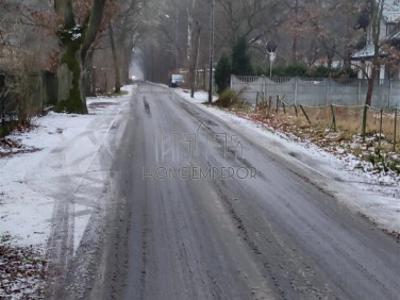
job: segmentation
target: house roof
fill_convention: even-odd
[[[383,15],[384,18],[387,23],[395,23],[400,22],[400,0],[385,0],[384,6]]]
[[[375,48],[373,44],[368,44],[362,49],[353,54],[351,58],[353,59],[351,60],[359,60],[368,59],[372,58],[375,54]],[[380,56],[386,56],[387,54],[387,52],[382,48],[380,48],[379,53]],[[391,39],[400,39],[400,33],[398,33]]]
[[[356,60],[359,59],[363,59],[373,57],[375,53],[375,49],[373,44],[368,44],[362,49],[358,51],[352,55],[352,59]]]
[[[385,0],[383,13],[383,17],[386,23],[396,23],[400,22],[400,0]],[[363,59],[367,59],[373,57],[375,53],[374,44],[367,44],[364,48],[358,51],[352,55],[352,59],[357,60]],[[400,32],[397,32],[386,39],[388,40],[396,40],[400,39]]]
[[[391,35],[390,39],[393,40],[400,40],[400,32],[398,32],[394,33],[393,35]]]

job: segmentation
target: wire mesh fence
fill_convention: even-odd
[[[397,109],[387,110],[361,105],[337,105],[337,104],[313,106],[300,104],[298,105],[287,102],[285,97],[277,96],[261,97],[259,94],[256,99],[255,112],[262,118],[272,119],[281,126],[286,127],[291,126],[301,130],[307,128],[313,128],[325,135],[332,132],[342,132],[341,138],[351,139],[355,135],[364,136],[365,138],[375,142],[378,151],[383,147],[390,148],[386,150],[395,151],[399,150],[400,132],[399,112]],[[365,121],[365,135],[363,126]]]

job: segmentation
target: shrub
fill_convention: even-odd
[[[307,66],[300,64],[294,64],[286,67],[286,76],[302,76],[300,77],[306,76],[307,72]]]
[[[219,98],[215,103],[215,105],[220,107],[227,108],[239,103],[240,103],[239,95],[234,91],[230,89],[226,89],[220,96]]]
[[[240,37],[237,42],[233,48],[232,55],[232,73],[235,75],[249,75],[254,73],[253,70],[251,63],[250,57],[248,53],[248,45],[247,41],[244,37]]]
[[[356,79],[357,77],[357,72],[355,71],[351,68],[347,68],[343,69],[339,69],[334,71],[332,75],[333,78],[341,80],[350,79]]]
[[[310,77],[319,78],[323,78],[331,76],[334,71],[333,69],[323,66],[316,66],[318,67],[314,67],[309,70],[308,74]]]
[[[217,65],[215,73],[215,81],[217,85],[219,94],[223,93],[230,85],[231,67],[231,63],[229,59],[226,55],[223,55],[220,59]]]
[[[304,77],[308,75],[308,70],[307,66],[300,64],[294,64],[296,65],[282,66],[277,66],[273,68],[272,72],[273,76],[284,77],[293,77],[295,76]],[[269,75],[269,71],[268,71],[264,73],[266,74],[264,75]]]
[[[357,78],[357,74],[354,70],[350,69],[339,69],[335,68],[331,69],[327,67],[323,66],[312,67],[310,68],[305,65],[301,64],[297,64],[293,65],[283,66],[279,66],[274,67],[272,72],[273,76],[282,77],[301,77],[322,78],[326,78],[331,77],[335,79],[350,79]],[[259,67],[257,70],[257,75],[264,75],[269,76],[269,71],[266,71]]]

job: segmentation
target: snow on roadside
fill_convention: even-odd
[[[29,132],[9,136],[21,144],[41,150],[36,152],[11,156],[0,160],[0,232],[9,234],[14,237],[17,244],[23,246],[43,246],[49,234],[54,202],[53,195],[57,194],[59,188],[67,177],[73,177],[77,185],[81,180],[80,176],[97,164],[96,155],[109,134],[110,128],[119,116],[122,108],[129,100],[129,95],[120,97],[92,98],[88,99],[89,115],[73,115],[50,113],[46,116],[35,120],[37,127]],[[131,94],[132,87],[128,87]]]
[[[76,250],[88,223],[91,213],[98,205],[99,197],[108,173],[104,167],[100,154],[100,150],[106,148],[116,138],[113,129],[120,126],[123,114],[130,100],[134,87],[130,86],[124,88],[128,94],[120,97],[110,97],[88,98],[89,115],[72,115],[52,113],[34,120],[36,126],[29,132],[11,134],[8,138],[29,149],[38,149],[35,151],[8,155],[9,151],[15,152],[19,149],[0,149],[4,157],[0,159],[0,238],[9,236],[7,247],[14,247],[15,252],[19,249],[32,249],[37,253],[45,253],[49,237],[59,216],[55,210],[67,200],[69,209],[66,217],[72,220],[73,249]],[[4,290],[0,289],[0,298],[4,297]]]
[[[0,299],[43,299],[41,292],[44,286],[44,281],[47,275],[47,264],[43,257],[44,255],[42,251],[29,247],[16,247],[11,245],[9,240],[6,239],[9,237],[2,237],[0,245]]]
[[[208,92],[202,90],[196,91],[195,96],[196,97],[192,98],[190,96],[190,91],[182,89],[177,89],[175,90],[177,94],[190,101],[198,104],[202,104],[208,102]],[[219,98],[214,96],[213,99],[213,101],[215,101]]]
[[[370,163],[361,160],[350,154],[344,155],[340,153],[332,154],[309,142],[301,142],[293,136],[274,131],[263,124],[223,110],[218,108],[204,105],[204,92],[196,93],[196,99],[192,99],[188,93],[182,90],[178,90],[175,92],[189,102],[225,121],[233,128],[242,132],[255,143],[260,144],[270,152],[299,167],[308,178],[334,195],[341,202],[354,211],[367,217],[383,229],[399,237],[400,229],[400,177],[393,172],[381,173],[374,173]]]

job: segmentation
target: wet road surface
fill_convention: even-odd
[[[330,195],[303,176],[301,170],[275,156],[252,139],[232,129],[230,125],[183,100],[171,90],[160,86],[140,83],[131,102],[128,124],[114,162],[114,200],[116,207],[112,225],[104,246],[104,253],[99,264],[97,284],[86,297],[96,299],[288,299],[400,299],[400,248],[396,241],[363,218],[351,213]]]

